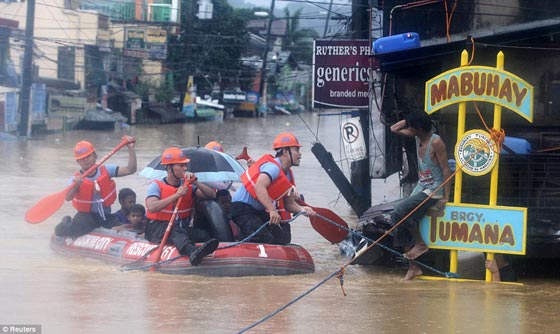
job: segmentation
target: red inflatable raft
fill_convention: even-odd
[[[162,263],[157,266],[155,270],[163,273],[174,274],[236,277],[241,276],[285,275],[314,273],[314,263],[312,257],[303,247],[296,245],[276,245],[249,243],[244,243],[228,248],[218,249],[212,254],[206,257],[199,266],[191,266],[188,257],[180,257],[176,247],[169,245],[164,247],[160,260]],[[147,270],[155,261],[156,252],[151,250],[159,246],[143,239],[130,232],[117,232],[106,229],[96,229],[90,233],[75,239],[53,235],[51,239],[51,247],[58,253],[83,256],[121,265],[127,265],[127,268],[140,268]],[[220,243],[221,248],[233,243]]]

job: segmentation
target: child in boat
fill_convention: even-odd
[[[129,207],[127,218],[126,218],[128,223],[112,228],[118,231],[128,231],[135,232],[139,234],[143,234],[147,220],[145,213],[145,209],[143,205],[139,204],[134,204]]]
[[[228,219],[229,225],[231,229],[234,240],[240,240],[242,235],[241,236],[241,231],[239,227],[231,218],[231,211],[232,197],[230,193],[227,189],[221,189],[216,192],[216,201],[221,208],[224,214]]]
[[[128,188],[124,188],[119,191],[118,198],[119,203],[121,207],[117,212],[116,210],[115,215],[118,219],[121,224],[132,224],[128,219],[128,215],[130,214],[130,210],[133,205],[136,204],[136,198],[137,198],[136,194],[132,189]]]

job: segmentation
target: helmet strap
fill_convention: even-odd
[[[171,169],[171,174],[175,179],[180,180],[180,178],[175,175],[175,170],[174,172],[173,166],[176,164],[170,164],[166,166],[169,166],[167,167]]]
[[[291,166],[294,166],[293,158],[292,156],[291,147],[287,147],[287,149],[289,153],[290,158]]]

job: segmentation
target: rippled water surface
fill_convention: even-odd
[[[315,274],[275,277],[217,278],[193,276],[176,276],[143,272],[120,272],[117,267],[93,260],[56,255],[49,247],[49,240],[55,225],[63,215],[74,213],[68,202],[52,217],[40,224],[30,225],[23,221],[25,211],[43,197],[64,189],[69,178],[78,168],[72,156],[72,148],[78,140],[92,140],[101,156],[118,144],[124,132],[70,131],[26,140],[0,142],[2,188],[3,194],[0,206],[0,247],[2,262],[0,269],[0,324],[39,324],[43,333],[234,333],[252,324],[309,290],[349,260],[341,256],[337,246],[330,244],[314,231],[305,217],[293,222],[293,242],[304,246],[316,260]],[[523,285],[489,284],[478,282],[418,281],[403,283],[404,268],[349,266],[344,277],[347,296],[343,296],[338,279],[331,279],[298,302],[248,332],[257,333],[553,333],[558,331],[557,317],[560,306],[560,283],[553,279],[526,279]],[[281,131],[294,131],[304,146],[302,165],[294,170],[299,190],[305,194],[306,201],[316,206],[329,207],[352,224],[356,219],[310,150],[316,134],[338,161],[340,156],[339,133],[340,126],[338,117],[320,118],[315,114],[306,114],[300,118],[296,116],[274,116],[256,119],[235,119],[205,123],[131,127],[129,131],[137,140],[139,170],[170,145],[190,146],[214,140],[222,141],[227,151],[236,156],[245,145],[254,158],[269,152],[273,137]],[[374,190],[374,201],[393,200],[398,194],[393,182],[377,181]],[[146,179],[135,175],[117,179],[118,187],[132,187],[142,200],[148,183]],[[127,164],[126,149],[110,159],[112,163]]]

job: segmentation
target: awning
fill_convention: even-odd
[[[65,90],[78,90],[80,89],[80,85],[74,81],[63,79],[40,77],[38,81],[45,84],[48,88],[53,88]]]
[[[1,86],[0,84],[0,94],[3,94],[13,92],[18,92],[20,88],[12,87]]]

